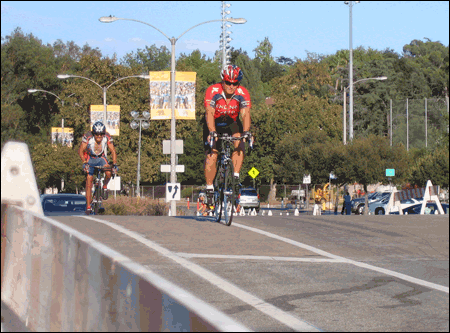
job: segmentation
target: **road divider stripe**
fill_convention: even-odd
[[[252,260],[260,260],[283,261],[303,262],[314,263],[342,263],[347,261],[342,260],[327,258],[328,259],[318,258],[309,258],[287,257],[260,256],[248,255],[228,255],[206,254],[202,254],[184,253],[180,252],[175,254],[184,258],[196,258],[217,259]]]
[[[371,270],[388,275],[396,277],[405,281],[413,283],[433,289],[447,293],[449,293],[449,288],[441,285],[430,282],[416,278],[400,273],[390,270],[378,267],[364,263],[356,261],[332,254],[327,252],[299,242],[262,230],[233,222],[232,226],[241,228],[261,234],[293,245],[332,259],[339,260],[343,263],[347,263],[355,265],[355,266]]]
[[[184,268],[190,271],[229,294],[239,299],[243,302],[247,304],[296,331],[319,331],[321,330],[308,323],[288,313],[241,289],[235,285],[206,269],[192,262],[177,255],[173,252],[157,244],[134,232],[114,223],[104,220],[88,216],[83,217],[85,218],[103,224],[130,237],[156,251],[162,255],[174,261]]]

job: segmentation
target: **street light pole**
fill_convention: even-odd
[[[350,56],[349,71],[350,91],[349,120],[349,132],[350,130],[349,137],[350,141],[354,140],[353,139],[353,68],[352,35],[352,11],[353,1],[344,1],[345,4],[349,5],[349,48]],[[355,1],[355,3],[360,3],[360,1]]]
[[[137,111],[133,111],[129,114],[135,119],[130,123],[130,128],[135,129],[139,126],[139,131],[138,152],[137,174],[137,197],[140,198],[140,168],[141,146],[141,132],[143,126],[145,130],[149,128],[149,123],[147,122],[150,117],[150,113],[148,111],[144,111],[142,115],[143,115],[143,117],[139,117],[139,112]],[[139,125],[137,123],[137,121],[139,121]]]
[[[200,25],[213,22],[222,22],[224,21],[236,24],[242,24],[247,21],[241,17],[236,19],[232,18],[213,20],[203,22],[193,26],[185,31],[177,38],[170,38],[159,29],[148,23],[139,20],[113,17],[112,15],[108,17],[101,17],[98,21],[105,23],[111,23],[120,20],[124,20],[133,21],[145,24],[157,30],[169,40],[171,44],[171,146],[171,161],[170,182],[175,184],[177,180],[176,173],[176,158],[175,149],[176,131],[175,108],[175,74],[176,76],[175,67],[176,64],[175,59],[175,46],[177,41],[187,32]],[[171,200],[170,210],[171,212],[171,216],[176,216],[176,200]]]
[[[346,144],[346,112],[346,95],[347,87],[344,87],[343,106],[343,142],[345,146]],[[352,86],[360,82],[371,80],[377,80],[382,81],[380,80],[385,80],[388,78],[385,76],[380,76],[382,77],[378,77],[361,79],[357,81],[352,84],[350,81],[350,85]],[[353,129],[353,128],[354,127],[350,128]]]

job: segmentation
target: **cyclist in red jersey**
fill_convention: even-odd
[[[250,131],[251,119],[250,115],[251,103],[250,96],[246,88],[239,85],[243,77],[243,73],[241,69],[234,65],[228,65],[223,68],[221,74],[222,82],[210,86],[206,91],[204,104],[206,111],[206,122],[204,128],[205,156],[205,170],[207,202],[212,204],[214,189],[213,183],[216,172],[216,166],[220,142],[217,141],[217,134],[227,133],[235,137],[246,136],[246,139],[250,139],[251,135]],[[244,158],[244,141],[235,141],[232,157],[237,187],[235,190],[238,192],[239,180],[239,174]],[[215,137],[213,148],[209,148],[210,137]]]

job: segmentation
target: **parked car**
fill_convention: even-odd
[[[260,198],[255,188],[243,188],[239,190],[238,200],[238,204],[243,208],[255,208],[255,209],[258,213],[260,209]]]
[[[79,194],[73,194],[61,193],[59,194],[43,194],[40,198],[44,213],[44,215],[49,216],[61,216],[80,215],[84,215],[86,210],[86,196]]]
[[[420,214],[421,206],[422,208],[422,203],[421,203],[409,207],[402,210],[404,215],[408,214]],[[423,213],[428,214],[435,214],[436,211],[439,215],[439,210],[436,203],[434,202],[427,202],[425,212]],[[449,204],[443,203],[441,203],[443,209],[445,214],[449,214]]]
[[[381,200],[369,202],[369,212],[370,214],[381,215],[385,215],[387,210],[387,206],[389,202],[391,194],[392,193],[388,193],[388,195],[385,195]],[[419,199],[409,199],[400,201],[400,209],[405,209],[411,206],[418,204],[420,204],[423,199],[421,198],[417,198]],[[392,207],[390,214],[391,213],[399,212],[397,206]],[[365,206],[363,203],[362,208],[363,210]]]
[[[356,215],[360,215],[364,213],[363,212],[365,205],[365,197],[360,197],[362,198],[356,198],[351,200],[352,206],[352,212],[356,214]],[[390,194],[390,192],[374,192],[368,194],[368,200],[369,204],[372,202],[377,201],[382,199]]]

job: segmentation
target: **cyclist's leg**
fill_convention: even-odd
[[[234,141],[234,148],[235,148],[232,154],[232,158],[234,170],[234,173],[239,174],[244,160],[245,145],[242,139],[239,141]],[[230,125],[231,132],[233,137],[240,137],[242,134],[242,125],[239,119],[237,121]]]
[[[93,179],[93,175],[88,174],[86,180],[86,194],[87,210],[89,210],[93,207],[91,207],[92,195],[92,189]]]
[[[103,183],[102,193],[102,197],[105,201],[106,200],[108,199],[108,195],[107,184],[109,183],[112,174],[111,171],[105,171],[105,177]],[[103,167],[109,168],[110,166],[108,162],[105,157],[101,157],[100,159]]]
[[[88,157],[87,163],[89,164],[89,170],[87,174],[86,181],[86,195],[87,205],[87,209],[91,209],[92,193],[93,178],[94,168],[95,164],[96,166],[96,162],[95,158]]]
[[[205,156],[204,167],[204,171],[207,188],[206,191],[206,202],[213,205],[214,197],[213,185],[217,169],[216,165],[217,165],[218,150],[217,149],[217,142],[215,141],[212,148],[209,145],[208,139],[209,131],[205,123],[203,130],[203,137]]]

